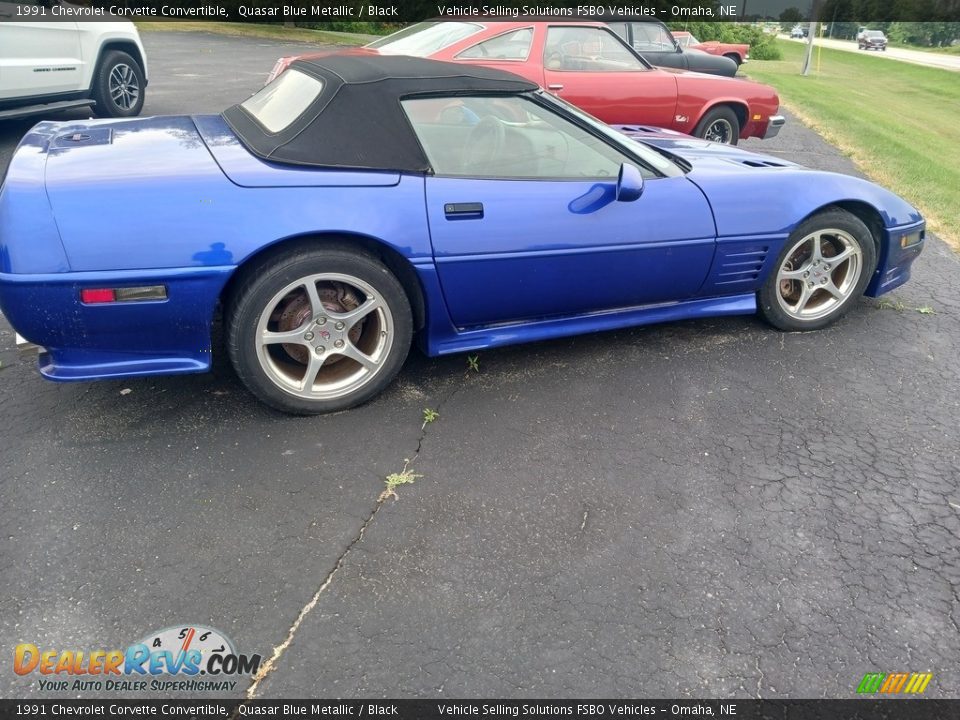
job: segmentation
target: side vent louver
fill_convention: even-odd
[[[720,257],[716,285],[727,285],[741,283],[753,283],[758,279],[769,249],[766,245],[748,249],[740,248],[735,252],[731,252]]]

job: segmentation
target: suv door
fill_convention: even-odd
[[[82,60],[79,33],[77,23],[48,20],[37,22],[25,22],[20,20],[41,9],[46,10],[45,17],[50,17],[49,1],[24,0],[14,3],[0,1],[0,100],[23,98],[81,91]]]

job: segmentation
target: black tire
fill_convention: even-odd
[[[227,302],[225,317],[225,340],[231,362],[238,376],[252,393],[269,406],[289,414],[310,415],[339,411],[362,404],[380,393],[392,382],[408,355],[413,332],[413,321],[410,304],[402,285],[381,261],[365,251],[347,246],[330,244],[317,247],[299,246],[243,269]],[[342,275],[366,284],[378,295],[390,317],[389,327],[392,340],[377,369],[361,386],[340,397],[307,399],[282,388],[262,364],[258,336],[259,322],[274,298],[292,283],[304,278],[323,273]],[[338,351],[331,351],[327,357],[331,357]]]
[[[133,117],[141,112],[145,98],[145,78],[140,64],[126,52],[111,50],[104,54],[94,74],[91,90],[91,96],[96,102],[93,111],[97,117],[106,118]],[[114,92],[111,92],[111,82],[115,83]],[[119,86],[120,92],[116,93]]]
[[[722,105],[713,108],[705,114],[696,127],[693,134],[697,137],[715,142],[721,142],[725,144],[737,145],[740,132],[740,122],[735,112],[728,106]],[[723,134],[724,139],[716,139],[719,133]]]
[[[723,56],[734,61],[737,65],[739,67],[742,63],[740,56],[736,53],[728,53]]]
[[[831,324],[848,312],[862,295],[874,272],[877,260],[876,242],[870,230],[864,222],[848,211],[838,208],[829,208],[802,222],[790,236],[758,293],[758,305],[761,315],[773,326],[786,331],[806,331],[817,330]],[[781,290],[778,274],[798,242],[816,232],[826,230],[837,230],[845,233],[860,251],[858,275],[855,282],[851,279],[849,289],[843,298],[822,317],[803,319],[787,312],[781,305]],[[841,266],[837,265],[820,277],[829,278],[832,284]],[[813,297],[817,297],[818,287],[814,285]],[[812,283],[817,281],[817,275],[810,277]],[[836,243],[828,237],[828,243]],[[802,280],[793,281],[803,284]]]

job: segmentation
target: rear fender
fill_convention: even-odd
[[[55,134],[55,123],[39,123],[21,140],[12,157],[0,191],[0,272],[21,274],[67,272],[70,268],[45,188],[44,178],[50,140]]]

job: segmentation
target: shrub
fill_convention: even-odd
[[[750,53],[751,60],[782,60],[782,54],[780,48],[771,41],[757,46],[752,46]]]

